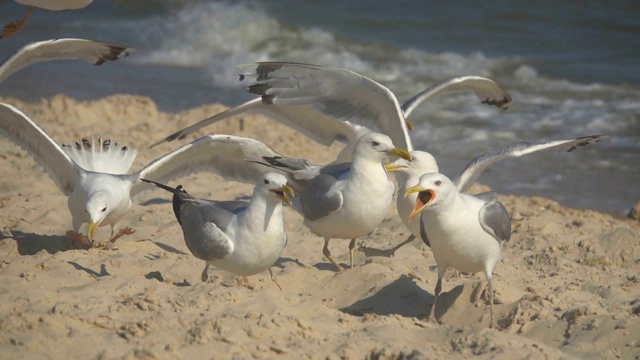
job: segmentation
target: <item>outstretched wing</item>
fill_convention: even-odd
[[[517,144],[495,149],[488,152],[476,158],[469,163],[455,182],[457,188],[461,193],[466,192],[488,166],[498,161],[510,158],[516,158],[534,153],[539,151],[552,150],[572,151],[579,147],[596,143],[607,136],[603,136],[598,135],[594,136],[589,136],[573,139],[542,142],[535,143],[525,142],[518,142]]]
[[[8,139],[28,153],[35,160],[58,186],[65,195],[69,195],[73,192],[76,182],[78,168],[62,148],[57,144],[25,114],[14,106],[0,102],[0,132],[4,132],[8,135]]]
[[[249,69],[249,73],[241,76],[241,80],[248,79],[252,81],[248,88],[250,92],[261,96],[264,105],[308,105],[311,110],[326,116],[350,122],[387,135],[391,138],[395,145],[409,150],[413,149],[406,123],[395,95],[386,87],[368,78],[346,69],[322,67],[314,65],[282,62],[266,62],[239,66],[243,69]]]
[[[258,160],[265,156],[280,156],[277,152],[257,140],[229,135],[208,135],[181,147],[157,159],[134,175],[137,179],[144,178],[162,183],[166,183],[171,180],[197,172],[212,172],[226,179],[255,184],[262,175],[269,171],[268,167],[246,160]],[[132,198],[138,196],[141,192],[153,189],[153,185],[137,181],[132,189],[131,194]]]
[[[235,116],[247,113],[261,114],[290,127],[319,143],[328,146],[337,140],[343,141],[354,144],[362,133],[361,127],[314,111],[311,105],[292,105],[274,104],[266,105],[262,103],[262,99],[257,98],[200,121],[200,122],[178,131],[151,145],[153,147],[162,143],[178,139],[182,139],[204,127]]]
[[[496,83],[492,80],[484,77],[476,76],[458,76],[443,80],[433,85],[419,93],[404,103],[401,108],[407,119],[414,109],[433,96],[465,91],[473,91],[483,104],[493,105],[498,107],[503,110],[507,109],[509,104],[512,100],[510,95]]]
[[[95,65],[100,65],[107,61],[114,61],[121,57],[128,56],[135,49],[122,45],[114,44],[81,39],[67,38],[50,40],[31,43],[23,47],[0,66],[0,82],[4,81],[9,76],[19,70],[27,66],[37,63],[47,61],[65,59],[80,59]]]

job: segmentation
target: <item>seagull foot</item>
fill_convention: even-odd
[[[281,292],[283,289],[279,283],[277,281],[275,275],[272,270],[271,268],[267,269],[269,270],[270,276],[272,281],[277,285]]]
[[[130,235],[136,232],[135,231],[129,227],[125,227],[127,228],[120,229],[116,235],[112,237],[109,241],[113,244],[116,240],[125,235]]]
[[[8,24],[4,26],[2,33],[0,33],[0,38],[7,38],[16,34],[21,31],[25,26],[26,22],[30,15],[34,7],[30,5],[23,19],[19,21],[15,21]]]

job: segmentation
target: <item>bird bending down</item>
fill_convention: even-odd
[[[14,35],[23,30],[30,15],[34,8],[41,8],[54,11],[72,9],[78,9],[83,8],[91,4],[93,0],[15,0],[16,2],[25,5],[29,5],[26,13],[22,20],[12,22],[4,26],[2,33],[0,33],[0,38],[6,38]]]
[[[408,188],[418,184],[420,176],[426,173],[439,171],[435,158],[430,154],[423,151],[415,150],[411,152],[413,160],[409,162],[403,159],[398,159],[392,163],[385,165],[387,171],[395,174],[398,185],[397,208],[400,218],[411,234],[407,240],[387,250],[382,250],[367,248],[362,249],[367,256],[379,255],[386,256],[392,256],[398,249],[416,238],[420,238],[420,229],[419,222],[409,222],[409,215],[413,211],[417,198],[417,193],[402,196]],[[473,159],[465,168],[456,179],[455,183],[459,192],[467,192],[487,167],[498,161],[517,158],[548,150],[565,151],[571,151],[576,148],[596,143],[605,137],[596,135],[563,140],[556,140],[537,142],[522,142],[494,149]]]
[[[464,91],[473,91],[483,103],[497,106],[503,110],[511,101],[511,96],[492,80],[476,76],[461,76],[445,79],[429,87],[400,106],[394,94],[387,88],[371,79],[346,69],[323,67],[313,65],[276,62],[240,66],[244,68],[250,67],[254,73],[241,75],[241,80],[256,80],[247,88],[252,92],[262,96],[203,120],[179,131],[152,145],[183,138],[201,128],[225,119],[245,113],[256,113],[264,115],[293,128],[315,141],[327,146],[336,141],[346,142],[346,146],[340,153],[335,163],[350,162],[354,146],[360,136],[371,131],[375,131],[388,135],[397,146],[412,150],[412,145],[409,133],[410,123],[406,120],[415,108],[425,101],[438,95]]]
[[[393,197],[394,187],[382,163],[390,156],[396,156],[408,159],[412,158],[408,151],[396,147],[387,135],[376,133],[367,133],[358,140],[353,150],[352,162],[325,166],[310,165],[306,160],[278,157],[263,157],[264,161],[260,163],[284,172],[288,179],[288,183],[298,195],[293,200],[293,206],[304,218],[304,224],[315,234],[324,238],[323,255],[340,271],[344,270],[340,264],[334,260],[328,248],[329,241],[333,238],[352,239],[349,245],[350,253],[350,264],[353,268],[353,257],[355,249],[355,239],[372,231],[383,221],[387,213]]]
[[[291,204],[289,197],[293,195],[293,190],[288,186],[286,177],[276,173],[266,173],[257,182],[250,201],[218,201],[195,198],[180,187],[172,188],[162,184],[144,179],[141,181],[150,182],[163,189],[173,193],[173,207],[174,213],[182,229],[186,245],[194,256],[206,262],[201,278],[204,283],[208,278],[208,269],[211,265],[237,275],[246,277],[269,269],[272,280],[282,289],[275,279],[270,267],[276,262],[287,242],[287,237],[284,231],[282,202]]]
[[[122,57],[128,56],[135,49],[123,45],[92,41],[90,40],[70,38],[47,40],[28,44],[20,49],[0,66],[0,83],[12,74],[25,67],[36,63],[55,60],[60,60],[64,59],[69,60],[79,59],[95,65],[100,65],[108,61],[114,61]]]
[[[427,173],[420,177],[419,184],[406,190],[407,195],[417,193],[415,208],[409,217],[410,221],[421,212],[420,224],[424,239],[428,239],[438,268],[438,278],[434,293],[436,297],[429,317],[434,316],[442,286],[442,280],[447,268],[452,267],[462,272],[474,273],[484,271],[489,285],[490,327],[494,327],[492,271],[501,259],[501,245],[510,239],[511,233],[510,217],[504,206],[498,201],[461,193],[457,189],[455,184],[447,177],[439,173]]]
[[[179,177],[202,171],[212,172],[231,180],[254,182],[266,172],[266,167],[245,161],[245,159],[257,159],[263,156],[278,156],[279,154],[260,142],[250,139],[225,135],[206,136],[158,158],[136,173],[127,174],[137,154],[136,150],[107,140],[95,142],[86,140],[70,145],[60,146],[26,115],[12,105],[0,103],[0,130],[9,134],[9,140],[25,150],[44,170],[68,198],[68,206],[71,213],[73,230],[69,235],[72,239],[92,243],[95,229],[99,226],[111,225],[110,244],[123,235],[132,232],[129,228],[119,231],[119,223],[130,207],[133,199],[145,192],[155,189],[154,185],[138,181],[142,177],[160,182],[166,182]],[[88,239],[79,235],[80,226],[88,222]]]

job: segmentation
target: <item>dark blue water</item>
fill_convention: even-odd
[[[86,9],[62,12],[34,11],[24,32],[13,38],[0,40],[0,58],[6,58],[27,42],[62,37],[78,37],[128,44],[138,50],[123,62],[94,67],[76,62],[41,63],[16,74],[0,85],[0,96],[12,96],[34,101],[60,93],[83,99],[95,99],[114,93],[129,93],[150,96],[164,111],[178,111],[218,100],[232,106],[251,98],[237,81],[237,64],[268,60],[289,60],[349,68],[385,84],[403,101],[434,82],[453,75],[479,75],[493,78],[511,93],[515,103],[504,113],[479,105],[473,95],[459,95],[443,98],[425,105],[411,116],[418,128],[412,135],[417,148],[429,150],[439,159],[443,172],[454,177],[470,159],[491,148],[521,140],[561,139],[592,134],[611,134],[611,140],[570,154],[548,153],[492,166],[480,180],[503,193],[532,194],[554,198],[564,204],[622,214],[640,199],[640,2],[539,1],[527,3],[460,1],[454,3],[415,1],[341,1],[305,2],[289,0],[267,1],[96,1]],[[19,19],[26,8],[11,1],[0,2],[0,22]]]

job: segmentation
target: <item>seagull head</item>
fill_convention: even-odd
[[[436,160],[430,153],[422,151],[415,150],[410,152],[412,159],[411,161],[401,158],[389,163],[385,164],[385,168],[389,173],[393,172],[405,174],[410,177],[418,177],[423,174],[433,172],[438,172],[438,166]]]
[[[97,191],[90,196],[86,204],[85,211],[89,214],[90,222],[89,228],[88,230],[89,240],[93,240],[93,237],[95,230],[100,224],[109,214],[111,210],[111,195],[106,191]]]
[[[409,222],[427,208],[432,208],[441,203],[454,188],[455,191],[455,186],[449,178],[442,174],[434,172],[432,173],[428,173],[421,176],[418,184],[406,190],[405,197],[417,192],[418,194],[415,207],[409,217]]]
[[[264,191],[269,194],[272,194],[286,204],[291,205],[292,203],[290,197],[291,196],[292,198],[295,194],[292,188],[287,185],[287,181],[286,177],[280,174],[276,173],[265,173],[258,182],[257,187],[260,191]]]
[[[353,153],[353,158],[360,157],[365,158],[369,158],[381,161],[389,156],[396,156],[411,161],[411,155],[407,150],[395,147],[390,137],[384,134],[371,132],[364,135],[359,138],[355,146]]]

